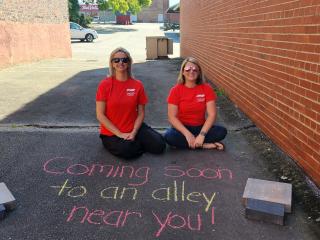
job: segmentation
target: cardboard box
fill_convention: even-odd
[[[172,40],[167,38],[168,37],[160,36],[148,36],[150,37],[146,37],[146,52],[147,58],[148,60],[152,60],[160,58],[167,58],[168,56],[168,54],[173,54],[173,42]]]

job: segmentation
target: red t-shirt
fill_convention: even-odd
[[[96,97],[96,101],[102,101],[106,102],[105,115],[120,131],[124,133],[128,133],[132,131],[134,126],[134,123],[138,115],[138,105],[145,105],[148,100],[141,82],[137,80],[131,78],[125,81],[119,81],[112,77],[108,77],[100,82],[97,90]],[[100,133],[104,135],[110,136],[115,135],[107,129],[101,124],[100,127]]]
[[[197,85],[193,88],[189,88],[182,84],[176,84],[170,91],[167,101],[170,104],[177,105],[178,109],[177,117],[184,125],[195,126],[203,125],[205,121],[206,103],[210,101],[215,101],[217,97],[215,93],[209,84],[203,84]]]

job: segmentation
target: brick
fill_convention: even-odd
[[[0,183],[0,204],[2,204],[9,210],[13,210],[15,208],[16,202],[15,198],[14,197],[10,191],[7,187],[5,183],[1,182],[3,183]]]
[[[51,0],[39,0],[35,2],[32,0],[24,0],[23,4],[18,1],[11,1],[6,0],[5,3],[1,7],[0,16],[0,20],[17,22],[30,23],[63,23],[68,22],[68,5],[67,1],[63,0],[49,1]],[[31,5],[33,7],[27,7]]]
[[[304,133],[303,139],[312,137],[315,131],[320,132],[319,118],[320,106],[320,80],[319,76],[320,68],[320,48],[319,44],[320,34],[320,27],[316,25],[320,20],[319,12],[320,8],[318,1],[311,0],[295,1],[285,1],[273,0],[269,1],[257,0],[244,5],[242,1],[231,1],[227,5],[219,1],[201,1],[201,7],[194,1],[181,1],[181,56],[196,56],[203,65],[206,76],[216,84],[226,89],[229,94],[230,99],[234,100],[245,113],[274,141],[278,141],[281,148],[299,164],[304,160],[301,156],[296,154],[296,143],[289,133],[297,130]],[[309,155],[317,151],[315,144],[305,150]],[[308,175],[317,176],[312,179],[320,179],[320,170],[317,174],[307,170]],[[306,146],[299,142],[301,150]],[[269,131],[270,124],[276,127]],[[316,182],[320,187],[320,182]]]
[[[245,211],[245,216],[249,219],[258,220],[270,223],[272,223],[280,225],[284,225],[284,205],[282,204],[276,203],[272,203],[264,201],[253,199],[248,199],[247,201],[247,205]]]
[[[6,213],[6,209],[4,205],[2,204],[0,204],[0,220],[4,219]]]
[[[292,186],[291,184],[272,181],[262,180],[258,179],[248,178],[245,188],[243,196],[243,204],[247,207],[247,200],[252,199],[264,201],[272,203],[278,203],[284,205],[285,209],[285,212],[291,212],[292,198]]]

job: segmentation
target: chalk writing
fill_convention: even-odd
[[[215,220],[214,215],[215,217],[215,211],[214,213],[215,209],[213,206],[212,208],[211,211],[212,209],[211,214],[211,224],[214,225],[215,224]]]
[[[199,231],[201,230],[202,222],[202,218],[200,214],[196,214],[195,221],[195,226],[192,226],[191,220],[192,216],[191,215],[187,215],[187,217],[181,216],[183,215],[174,214],[170,211],[165,218],[161,219],[160,218],[159,214],[155,213],[157,212],[152,211],[152,213],[154,217],[159,225],[159,229],[158,230],[155,234],[156,237],[159,237],[164,230],[168,227],[172,228],[173,229],[188,229],[192,231]]]
[[[185,181],[182,181],[182,182],[179,188],[179,186],[175,180],[172,187],[160,188],[154,190],[151,195],[153,199],[161,201],[172,201],[176,202],[180,201],[199,202],[201,201],[206,203],[205,211],[207,212],[212,204],[214,199],[216,195],[215,191],[209,195],[203,192],[196,192],[186,193],[185,186]]]
[[[231,180],[233,177],[232,171],[228,169],[223,169],[217,168],[219,169],[205,168],[206,169],[191,168],[186,170],[180,169],[183,167],[176,165],[174,166],[168,166],[164,168],[165,170],[164,175],[168,177],[174,177],[176,178],[184,176],[191,178],[195,178],[216,179],[223,179],[225,176]]]
[[[137,212],[126,210],[114,210],[106,211],[99,209],[92,209],[91,211],[85,206],[73,206],[73,207],[68,216],[67,221],[68,222],[74,221],[74,220],[78,215],[78,221],[82,224],[86,222],[90,224],[103,224],[108,225],[115,228],[121,228],[125,226],[128,220],[127,220],[129,216],[135,217],[134,216],[141,218],[142,216],[141,212]]]
[[[49,160],[43,165],[43,169],[46,173],[56,175],[63,175],[63,174],[79,176],[79,175],[91,177],[97,174],[103,175],[107,178],[126,178],[132,180],[139,180],[139,182],[129,182],[128,185],[131,186],[139,186],[143,185],[147,183],[149,179],[150,167],[140,167],[136,169],[132,166],[117,165],[93,164],[88,165],[82,164],[71,164],[72,158],[64,157],[57,157]]]
[[[100,196],[105,199],[123,199],[125,192],[128,192],[126,191],[131,190],[132,192],[132,200],[135,200],[138,192],[136,188],[131,188],[123,187],[121,192],[122,193],[118,194],[119,187],[107,187],[100,192]]]
[[[49,187],[56,190],[58,196],[64,196],[74,198],[82,199],[89,194],[95,195],[103,201],[108,202],[108,206],[111,201],[134,201],[131,203],[136,203],[139,198],[148,198],[156,203],[158,207],[164,208],[171,203],[176,203],[181,204],[186,203],[197,208],[182,214],[172,210],[166,210],[157,211],[151,206],[150,210],[143,213],[142,211],[134,211],[126,209],[113,209],[110,206],[107,210],[103,209],[89,208],[84,204],[76,205],[67,211],[66,223],[75,223],[106,226],[113,228],[123,228],[131,224],[140,225],[139,220],[141,220],[141,224],[145,223],[144,214],[155,221],[155,230],[153,234],[157,239],[166,231],[189,231],[196,233],[204,230],[206,226],[211,226],[216,224],[215,208],[214,206],[218,193],[207,188],[204,190],[194,189],[195,185],[190,183],[190,181],[206,181],[229,180],[233,179],[233,173],[230,169],[222,167],[213,168],[185,167],[177,165],[165,166],[160,174],[165,178],[166,185],[156,186],[151,189],[148,185],[151,178],[151,168],[147,166],[137,167],[120,164],[109,164],[91,163],[87,164],[75,162],[73,158],[65,157],[58,157],[47,160],[43,165],[43,171],[48,174],[54,176],[69,176],[75,181],[84,177],[99,177],[98,183],[99,189],[92,189],[92,186],[86,186],[70,182],[68,178],[60,184]],[[108,179],[109,186],[102,185],[101,178]],[[116,185],[118,179],[124,186]],[[195,186],[201,188],[201,184]]]
[[[67,185],[69,181],[68,179],[62,184],[64,185],[58,186],[51,186],[51,188],[57,188],[61,190],[58,192],[58,196],[61,196],[64,192],[64,190],[69,189],[71,190],[67,191],[67,196],[76,198],[77,197],[84,197],[82,196],[86,195],[87,191],[86,187],[82,186],[79,186],[73,187],[69,185],[69,186]]]

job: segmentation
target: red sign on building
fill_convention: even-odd
[[[81,4],[80,7],[80,11],[83,12],[91,12],[89,13],[93,12],[97,12],[99,11],[98,6],[97,4],[87,4],[89,5],[85,4]]]

